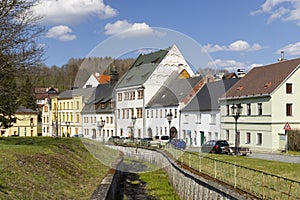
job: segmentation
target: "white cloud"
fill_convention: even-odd
[[[280,54],[282,50],[286,53],[285,54],[289,55],[298,56],[300,55],[300,42],[296,42],[298,43],[290,44],[289,44],[285,46],[279,50],[276,51],[276,53]]]
[[[163,35],[163,33],[156,31],[149,26],[149,25],[144,22],[140,23],[130,23],[126,20],[119,20],[114,23],[109,23],[105,25],[105,34],[110,35],[116,35],[121,34],[118,36],[123,37],[127,37],[142,36],[154,34],[159,35]]]
[[[103,0],[41,0],[41,2],[33,8],[34,12],[38,15],[43,16],[44,22],[52,24],[73,24],[81,22],[92,16],[97,16],[100,18],[107,18],[115,16],[117,13],[117,11],[109,6],[104,4]]]
[[[242,40],[238,40],[232,43],[227,46],[213,45],[210,44],[203,46],[204,50],[205,50],[208,52],[226,51],[242,51],[240,52],[249,51],[257,51],[263,48],[262,46],[256,43],[255,42],[252,46],[246,41]]]
[[[62,41],[70,41],[76,39],[76,35],[72,34],[72,29],[67,26],[61,25],[57,26],[55,26],[49,29],[47,33],[46,32],[46,37],[50,38],[54,38],[58,39]]]
[[[245,68],[246,65],[244,63],[233,60],[225,60],[217,59],[208,63],[208,67],[216,67],[220,68],[219,67],[227,69],[230,71],[233,71],[230,69],[241,68]]]
[[[261,8],[257,10],[250,13],[251,15],[255,15],[263,13],[268,14],[270,15],[268,20],[268,24],[269,23],[277,19],[279,19],[283,21],[295,21],[300,27],[300,1],[298,0],[267,0],[259,7]]]

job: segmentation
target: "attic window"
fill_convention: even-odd
[[[272,84],[272,82],[269,82],[265,84],[264,87],[265,88],[267,88],[271,86]]]
[[[243,86],[238,86],[240,87],[237,88],[235,89],[239,91],[243,89]]]
[[[129,80],[135,75],[132,75],[128,77],[125,79]]]
[[[139,66],[143,64],[143,61],[142,61],[135,66]]]
[[[157,63],[160,58],[161,57],[158,57],[150,62],[154,63]]]

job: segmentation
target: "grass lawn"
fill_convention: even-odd
[[[98,160],[89,152],[83,142],[78,138],[69,138],[23,137],[17,138],[0,138],[0,199],[89,199],[92,193],[110,168]],[[98,143],[87,141],[86,143],[98,151],[105,152],[106,156],[110,157],[112,162],[118,156],[117,152],[109,149]],[[102,154],[97,152],[98,155]]]

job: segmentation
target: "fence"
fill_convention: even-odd
[[[294,199],[300,199],[300,182],[272,174],[238,165],[235,163],[231,163],[223,161],[218,160],[213,158],[205,157],[204,154],[191,152],[186,152],[170,147],[165,148],[181,165],[185,165],[192,169],[209,176],[213,178],[231,186],[234,188],[241,190],[258,198],[263,199],[280,199],[278,200],[287,199],[291,200]]]

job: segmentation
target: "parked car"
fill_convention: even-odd
[[[186,142],[182,139],[177,139],[175,138],[171,140],[171,143],[174,148],[183,149],[187,148],[186,147]]]
[[[108,139],[107,143],[110,144],[114,143],[118,143],[120,139],[120,136],[112,136]]]
[[[151,146],[160,148],[166,145],[169,141],[169,136],[166,135],[158,136],[159,135],[155,136],[153,141],[150,142],[150,144]]]
[[[212,140],[205,142],[201,147],[201,152],[210,153],[217,153],[219,154],[224,153],[228,153],[229,151],[229,143],[225,140]]]
[[[153,138],[142,138],[141,141],[141,145],[144,146],[150,146],[150,142],[153,141]]]

